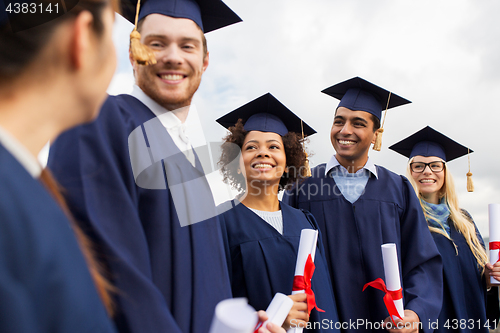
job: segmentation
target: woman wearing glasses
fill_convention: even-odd
[[[435,325],[435,332],[488,332],[488,323],[486,313],[486,297],[487,277],[485,266],[488,260],[483,241],[481,236],[468,212],[459,208],[457,196],[452,176],[447,169],[447,162],[467,154],[470,150],[429,127],[425,128],[389,148],[409,158],[407,176],[412,184],[418,196],[432,235],[443,259],[443,303],[438,321]],[[496,305],[498,309],[498,300]]]

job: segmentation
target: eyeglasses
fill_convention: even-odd
[[[445,164],[444,162],[440,161],[435,161],[428,163],[418,162],[414,162],[410,163],[411,172],[412,171],[416,173],[420,173],[424,172],[425,169],[428,165],[432,172],[437,173],[443,171]]]

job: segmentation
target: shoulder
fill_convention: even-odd
[[[323,163],[311,169],[311,173],[312,177],[310,178],[324,178],[325,176],[326,163]]]
[[[411,185],[409,181],[405,176],[398,174],[395,173],[384,167],[377,165],[376,166],[377,170],[378,180],[383,182],[387,184],[387,186],[395,186],[402,189],[405,188],[411,188]]]
[[[463,216],[468,220],[473,223],[474,223],[474,221],[470,213],[466,210],[461,208],[460,210]]]

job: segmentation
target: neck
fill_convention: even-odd
[[[171,110],[169,111],[171,112],[182,122],[180,123],[185,123],[186,120],[189,113],[190,107],[190,105],[187,106]]]
[[[78,104],[72,96],[68,94],[62,83],[58,83],[54,77],[51,77],[51,85],[46,85],[42,84],[34,85],[27,84],[26,89],[12,89],[9,91],[3,91],[0,95],[0,125],[23,145],[27,148],[30,153],[36,158],[43,147],[48,141],[53,140],[63,131],[77,124],[78,120],[69,118],[76,118],[80,113]]]
[[[259,210],[266,211],[278,211],[280,207],[278,197],[278,191],[279,183],[270,185],[259,183],[260,187],[255,183],[251,185],[247,184],[247,190],[241,202],[247,207]]]
[[[355,173],[361,169],[366,165],[368,159],[368,155],[362,157],[357,159],[347,159],[342,157],[337,154],[335,156],[340,165],[341,165],[350,173]]]
[[[438,204],[440,203],[439,196],[437,192],[433,193],[427,194],[426,195],[422,194],[421,195],[424,201],[425,201],[428,203],[434,204]]]

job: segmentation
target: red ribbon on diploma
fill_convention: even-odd
[[[489,250],[500,250],[500,242],[496,241],[497,242],[489,242]],[[499,260],[498,258],[497,263],[500,259],[500,251],[499,253]]]
[[[309,254],[306,262],[303,276],[297,275],[294,278],[292,291],[299,291],[304,290],[307,296],[308,314],[310,314],[311,310],[315,307],[317,311],[326,312],[325,311],[317,307],[314,293],[311,288],[311,281],[315,268],[315,266],[311,256],[311,254]]]
[[[392,317],[395,316],[402,320],[403,320],[399,314],[394,304],[394,300],[402,299],[403,295],[402,294],[402,288],[395,291],[388,291],[384,282],[381,278],[377,278],[377,279],[371,282],[364,284],[363,291],[369,286],[380,290],[385,292],[385,295],[383,299],[390,316],[392,323],[396,325]]]

